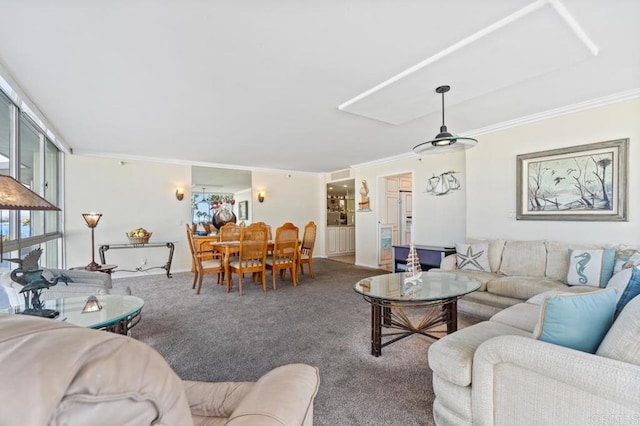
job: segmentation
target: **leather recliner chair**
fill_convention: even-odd
[[[304,364],[290,364],[276,368],[263,376],[256,382],[235,382],[215,383],[183,381],[177,376],[159,353],[149,346],[132,338],[103,331],[90,330],[59,321],[23,315],[0,314],[0,375],[2,382],[0,389],[0,424],[47,425],[224,425],[311,425],[313,420],[313,402],[319,386],[318,369]]]

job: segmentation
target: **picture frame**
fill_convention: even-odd
[[[517,155],[516,166],[516,203],[516,220],[579,221],[627,221],[627,201],[628,197],[627,174],[629,138],[627,138],[570,147]]]
[[[379,266],[387,265],[392,262],[393,256],[393,249],[392,244],[393,238],[393,226],[390,224],[380,224],[379,227],[378,252],[378,260]]]
[[[248,201],[244,200],[246,201],[240,201],[238,204],[238,219],[241,220],[248,220]]]

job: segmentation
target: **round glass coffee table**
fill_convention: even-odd
[[[140,298],[135,296],[115,295],[100,295],[95,297],[99,305],[87,303],[90,296],[63,298],[44,301],[45,308],[57,310],[60,314],[53,320],[64,321],[83,327],[104,330],[126,335],[141,319],[141,312],[145,302]],[[21,313],[23,307],[17,306],[2,311],[17,314]]]
[[[439,339],[442,335],[451,333],[457,330],[457,299],[480,288],[480,282],[475,279],[456,274],[444,272],[423,272],[418,279],[411,279],[404,273],[385,274],[363,279],[355,285],[354,290],[363,295],[364,299],[372,305],[371,324],[371,355],[380,356],[383,347],[414,334],[419,334],[432,338]],[[418,308],[425,310],[424,314],[416,319],[414,315],[409,315],[405,310]],[[382,327],[395,330],[389,333],[382,334]],[[446,331],[435,330],[445,328],[441,326],[446,326]],[[390,337],[383,343],[383,337]]]

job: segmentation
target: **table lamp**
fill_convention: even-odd
[[[84,213],[82,215],[87,224],[88,227],[91,228],[91,245],[92,259],[90,263],[85,267],[86,270],[90,270],[94,271],[100,269],[101,265],[95,262],[95,251],[94,234],[94,230],[98,223],[102,215],[103,214],[97,213]]]
[[[39,195],[32,191],[23,184],[12,177],[5,175],[0,175],[0,210],[37,210],[60,211],[61,209],[55,206]],[[0,259],[3,255],[3,237],[0,226]]]

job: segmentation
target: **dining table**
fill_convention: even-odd
[[[238,254],[240,250],[240,240],[231,240],[229,241],[220,241],[210,242],[210,245],[217,251],[223,254],[223,261],[224,271],[227,283],[227,292],[231,292],[232,283],[229,264],[231,257]],[[270,239],[267,243],[267,252],[272,252],[274,248],[274,241]]]

